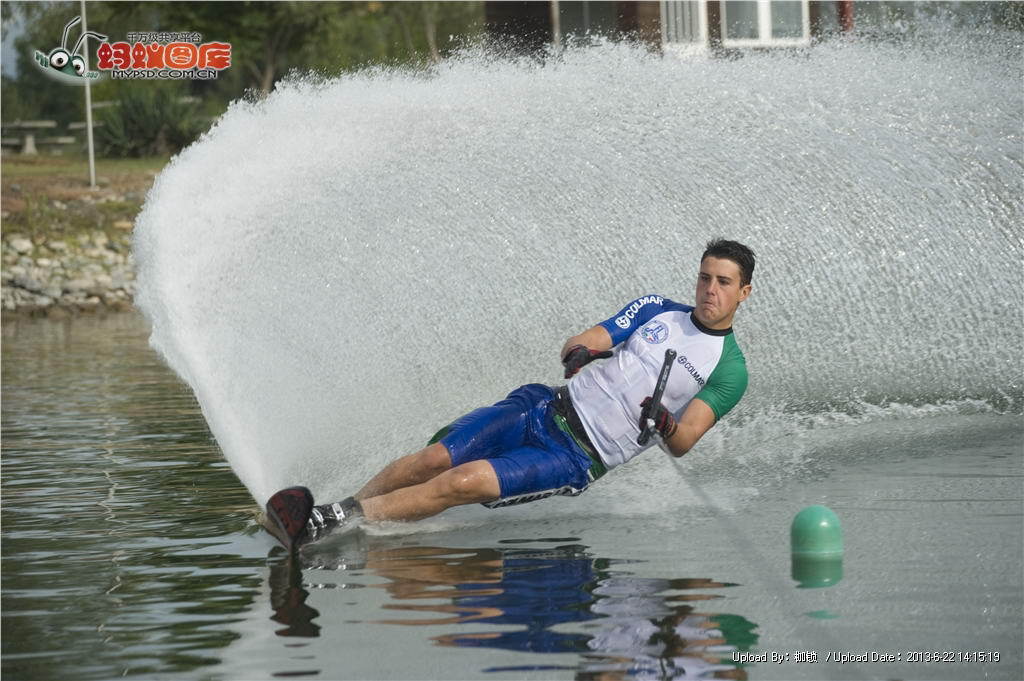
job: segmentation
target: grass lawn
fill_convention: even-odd
[[[4,184],[30,178],[54,178],[70,182],[79,181],[87,188],[89,177],[88,161],[86,156],[28,156],[13,155],[2,157],[2,173]],[[144,174],[159,172],[170,159],[166,157],[111,159],[96,158],[96,175],[105,177]]]
[[[3,231],[5,235],[17,233],[31,237],[62,237],[87,230],[124,231],[137,214],[154,179],[170,158],[164,157],[96,160],[97,190],[90,189],[87,157],[70,155],[27,157],[12,155],[3,157],[0,163],[0,208],[3,212]]]

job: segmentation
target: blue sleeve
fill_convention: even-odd
[[[599,324],[608,331],[615,346],[627,339],[632,333],[658,314],[667,310],[679,310],[687,312],[692,311],[693,307],[677,303],[658,295],[648,295],[631,301],[615,315]]]

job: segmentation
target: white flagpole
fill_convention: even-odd
[[[90,189],[96,189],[96,181],[93,132],[91,102],[90,78],[86,77],[85,82],[85,90],[86,126],[88,146],[89,171],[90,175]],[[85,48],[83,52],[86,74],[89,72],[89,51],[88,44],[89,36],[86,35],[84,41]],[[82,27],[83,34],[87,31],[86,12],[86,5],[85,0],[80,0],[81,5]]]

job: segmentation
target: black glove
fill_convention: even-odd
[[[641,429],[645,428],[647,419],[653,419],[655,428],[661,436],[663,440],[668,440],[675,434],[677,427],[677,422],[671,413],[660,403],[653,406],[651,404],[651,397],[646,397],[641,404]]]
[[[564,378],[569,378],[578,373],[581,368],[595,359],[602,359],[611,357],[613,354],[610,350],[602,351],[598,351],[589,349],[583,345],[578,344],[571,347],[563,357],[562,362],[565,367]]]

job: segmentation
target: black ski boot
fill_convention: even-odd
[[[315,541],[340,528],[350,527],[363,517],[362,507],[354,497],[348,497],[342,501],[313,507],[306,524],[305,541]]]

